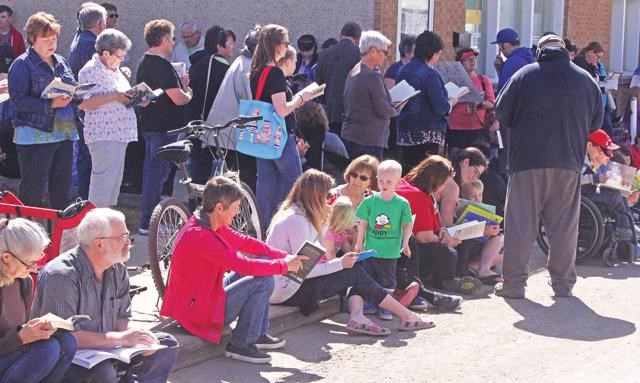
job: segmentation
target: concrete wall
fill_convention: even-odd
[[[295,42],[300,34],[311,33],[321,42],[330,37],[337,38],[343,24],[348,21],[356,21],[365,29],[372,29],[374,25],[375,0],[351,0],[347,1],[333,0],[312,1],[240,0],[185,0],[181,1],[169,0],[106,0],[118,7],[119,18],[118,27],[133,41],[133,46],[128,64],[135,70],[139,58],[147,48],[143,38],[143,30],[145,23],[153,19],[164,18],[170,20],[178,27],[183,20],[192,19],[198,22],[204,31],[215,23],[235,32],[239,41],[243,41],[247,31],[256,23],[277,23],[289,28],[290,42]],[[14,11],[14,24],[18,29],[22,30],[29,15],[39,11],[45,11],[54,15],[63,26],[63,31],[59,44],[58,53],[67,56],[70,43],[77,27],[76,12],[83,0],[62,0],[54,1],[32,0],[3,0],[2,3],[9,5]],[[180,34],[176,32],[178,40]]]

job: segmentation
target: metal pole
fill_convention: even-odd
[[[638,109],[638,101],[637,97],[633,96],[630,100],[631,115],[630,120],[630,127],[631,143],[635,142],[635,139],[637,135],[637,121],[638,115],[637,117]]]

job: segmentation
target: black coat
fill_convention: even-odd
[[[189,70],[190,86],[193,91],[193,97],[189,105],[189,120],[207,119],[210,110],[226,73],[230,65],[221,55],[215,54],[212,51],[206,50],[197,52],[190,56],[190,60],[192,64]],[[211,61],[211,73],[209,77],[209,88],[205,98],[207,79],[210,59]],[[202,110],[204,104],[204,112],[201,118]]]

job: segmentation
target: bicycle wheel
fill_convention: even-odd
[[[154,209],[150,221],[148,243],[148,250],[150,265],[155,286],[158,293],[159,297],[163,297],[168,280],[170,264],[175,240],[179,231],[191,215],[184,203],[174,198],[166,198],[159,203]]]
[[[263,233],[259,210],[258,210],[256,197],[250,188],[244,182],[240,182],[243,195],[242,200],[238,214],[234,218],[231,226],[238,231],[255,238],[259,240],[263,240]]]

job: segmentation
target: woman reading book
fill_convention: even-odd
[[[60,382],[71,363],[77,347],[76,340],[71,333],[48,329],[46,322],[40,318],[29,319],[33,287],[33,283],[30,274],[37,270],[37,266],[49,241],[44,229],[37,223],[21,218],[17,218],[10,220],[0,220],[0,380],[4,382],[46,382],[53,383]]]
[[[318,302],[336,295],[349,287],[354,287],[362,296],[353,294],[349,296],[348,303],[350,315],[347,327],[349,331],[371,335],[388,335],[391,330],[379,326],[364,316],[363,311],[364,299],[400,317],[401,321],[398,330],[410,331],[434,327],[433,322],[425,321],[418,315],[408,310],[372,279],[360,265],[356,263],[358,253],[350,252],[339,258],[325,259],[316,264],[305,280],[300,284],[284,276],[275,276],[275,288],[270,300],[271,304],[280,304],[299,307],[304,315],[309,315],[318,308]],[[272,246],[290,254],[296,252],[306,241],[322,243],[330,213],[326,198],[334,180],[325,173],[310,168],[295,183],[292,189],[271,222],[267,235],[267,243]]]

